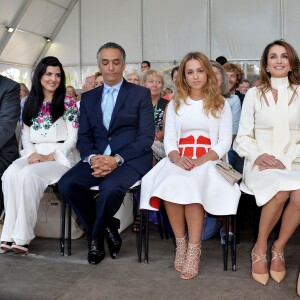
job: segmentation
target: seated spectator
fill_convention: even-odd
[[[22,157],[14,161],[2,176],[5,211],[6,215],[1,236],[1,253],[12,250],[16,253],[28,254],[29,244],[34,237],[34,229],[37,219],[37,212],[41,198],[48,185],[58,181],[62,175],[78,161],[77,152],[75,148],[78,128],[77,109],[73,98],[66,96],[65,79],[65,74],[61,64],[57,58],[49,56],[42,59],[37,66],[33,75],[32,88],[24,107],[23,116],[23,125],[21,137],[23,146],[21,153]]]
[[[132,72],[127,73],[125,77],[125,78],[127,81],[137,85],[140,85],[140,79],[138,73],[136,71],[132,71]]]
[[[156,132],[155,136],[155,140],[152,148],[154,152],[153,162],[153,166],[161,159],[165,156],[163,145],[164,129],[164,121],[166,108],[169,102],[161,97],[164,84],[164,78],[162,74],[157,71],[150,69],[143,74],[142,83],[143,86],[149,89],[151,93],[152,103],[154,110],[155,128]]]
[[[83,91],[86,92],[91,90],[95,88],[95,75],[88,75],[85,80],[85,82],[83,86]]]
[[[215,161],[224,157],[230,148],[232,137],[231,113],[229,105],[220,94],[218,84],[211,65],[207,57],[199,52],[187,54],[181,62],[177,78],[177,90],[174,98],[170,103],[167,110],[164,143],[167,157],[163,159],[142,178],[140,209],[158,210],[162,199],[176,239],[175,269],[180,272],[181,279],[190,279],[198,275],[201,251],[201,236],[204,218],[204,211],[216,215],[236,214],[240,193],[238,185],[231,186],[218,172],[215,166]],[[188,228],[188,238],[186,233]]]
[[[149,61],[144,60],[141,64],[141,72],[143,72],[149,70],[151,67],[151,65]]]
[[[76,101],[77,95],[74,87],[72,86],[67,86],[66,89],[66,95],[72,98]]]
[[[241,83],[239,85],[238,90],[240,93],[245,95],[249,89],[250,87],[250,81],[246,79],[243,79]]]
[[[27,87],[24,83],[20,83],[20,103],[21,111],[20,118],[18,122],[18,124],[22,125],[22,114],[24,106],[24,104],[29,94],[29,91]]]
[[[3,210],[3,204],[2,183],[1,178],[4,172],[7,168],[14,160],[18,158],[18,145],[15,133],[16,128],[17,124],[20,114],[20,85],[16,82],[1,75],[0,76],[0,214]]]
[[[240,66],[237,64],[235,64],[227,62],[223,66],[227,73],[229,81],[230,91],[231,94],[235,94],[240,98],[241,106],[242,106],[245,95],[240,93],[237,89],[240,83],[243,79],[244,73]]]
[[[166,100],[170,101],[172,96],[173,96],[173,90],[170,88],[165,88],[162,93],[162,98],[166,99]]]
[[[222,56],[220,56],[216,58],[216,63],[217,61],[220,65],[224,66],[223,65],[228,62],[227,61],[226,57]]]
[[[104,81],[102,73],[98,71],[98,72],[95,73],[95,87],[98,87],[103,85]]]
[[[251,88],[254,87],[258,86],[260,83],[260,79],[259,78],[255,78],[251,81],[250,86]]]

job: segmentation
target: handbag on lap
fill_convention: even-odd
[[[237,171],[228,163],[224,161],[218,161],[216,165],[217,170],[229,183],[233,185],[239,181],[242,177],[242,174]]]

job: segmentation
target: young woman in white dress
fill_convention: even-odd
[[[201,250],[201,235],[205,211],[215,215],[235,214],[237,209],[240,195],[239,187],[228,183],[216,170],[215,161],[224,157],[230,148],[232,137],[232,119],[230,106],[221,96],[216,77],[209,60],[203,53],[188,53],[183,59],[180,65],[176,82],[176,94],[168,106],[165,127],[164,146],[167,157],[163,159],[142,179],[141,198],[140,209],[159,209],[160,200],[164,200],[164,204],[175,236],[177,245],[175,261],[175,269],[180,272],[182,279],[190,279],[198,275]],[[188,229],[188,237],[185,235]]]
[[[61,63],[56,57],[44,57],[37,66],[33,77],[31,90],[23,109],[23,126],[21,132],[21,138],[22,144],[21,157],[12,163],[2,176],[2,184],[4,197],[5,215],[5,220],[2,231],[0,248],[2,253],[12,250],[16,253],[27,254],[30,241],[34,238],[34,229],[37,219],[37,212],[40,201],[48,185],[57,182],[63,174],[77,162],[79,157],[75,148],[77,139],[78,123],[76,100],[66,95],[65,76]]]
[[[237,139],[238,146],[236,150],[241,157],[245,157],[244,174],[244,183],[254,193],[258,207],[262,206],[259,228],[258,238],[252,252],[252,277],[259,283],[266,285],[269,279],[269,274],[266,257],[268,237],[281,216],[282,218],[279,236],[272,246],[272,254],[270,268],[270,275],[278,284],[284,279],[286,274],[284,258],[284,250],[288,241],[298,226],[300,221],[300,130],[300,68],[299,57],[291,45],[283,41],[276,41],[266,46],[261,59],[261,73],[260,84],[248,91],[244,100]],[[289,202],[284,210],[288,198]]]

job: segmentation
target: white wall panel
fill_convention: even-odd
[[[300,54],[300,32],[299,34],[300,28],[300,1],[298,0],[284,0],[283,3],[284,3],[283,16],[283,24],[284,34],[283,38],[288,42],[292,44],[298,53],[299,56]]]
[[[85,65],[95,64],[96,60],[96,53],[100,46],[107,42],[115,42],[119,44],[125,49],[127,56],[127,62],[140,60],[142,51],[141,46],[141,0],[112,0],[108,1],[90,0],[81,2],[81,11],[82,15],[81,24],[82,41],[81,45],[82,49],[82,63]]]
[[[260,57],[266,44],[276,39],[281,38],[280,33],[280,0],[253,0],[249,1],[233,0],[211,0],[211,43],[212,53],[211,57],[214,59],[222,54],[229,59],[256,59]]]
[[[144,49],[143,58],[150,61],[180,61],[187,52],[199,50],[205,53],[208,51],[207,26],[207,0],[193,0],[185,1],[163,0],[152,0],[150,1],[144,1],[143,14],[144,23],[143,40],[143,45]]]

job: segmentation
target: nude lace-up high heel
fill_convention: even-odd
[[[277,282],[277,283],[281,283],[284,279],[286,275],[286,270],[280,272],[271,270],[272,264],[273,261],[279,258],[283,263],[284,265],[285,263],[284,256],[284,252],[278,252],[275,248],[275,243],[274,243],[271,250],[272,254],[271,265],[270,270],[270,274],[273,280]]]
[[[176,250],[174,266],[177,271],[181,272],[185,263],[186,259],[187,245],[187,240],[185,235],[183,238],[175,238],[176,240]]]
[[[201,242],[197,244],[194,244],[188,243],[188,247],[186,257],[186,262],[182,270],[181,277],[181,279],[191,279],[198,275],[201,252]]]
[[[254,248],[253,247],[251,254],[252,262],[252,266],[256,263],[263,261],[267,265],[266,254],[262,254],[254,252]],[[269,273],[263,274],[256,273],[252,272],[252,276],[254,280],[263,285],[266,285],[269,279]]]

